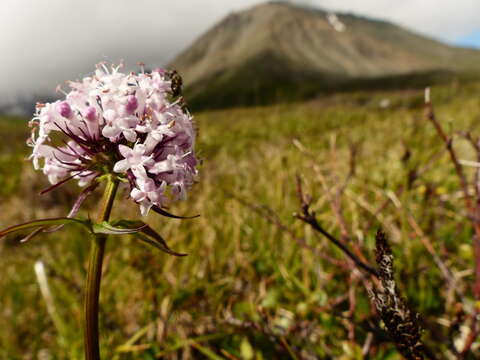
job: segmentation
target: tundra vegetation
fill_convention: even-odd
[[[202,215],[192,220],[166,220],[154,213],[148,214],[148,223],[163,234],[170,248],[189,255],[180,259],[135,243],[128,236],[111,238],[107,245],[100,305],[101,351],[105,359],[402,359],[478,359],[480,351],[478,315],[480,298],[479,193],[479,135],[480,83],[452,81],[432,88],[431,103],[425,104],[423,90],[357,92],[328,96],[306,102],[195,113],[198,132],[197,155],[202,161],[199,182],[194,185],[189,201],[172,205],[172,213]],[[82,292],[87,269],[89,242],[81,228],[41,235],[22,245],[20,235],[9,236],[0,243],[0,357],[7,359],[83,359],[82,314]],[[79,189],[72,183],[40,197],[38,193],[49,184],[26,163],[27,119],[3,116],[0,122],[0,185],[1,227],[37,218],[65,216]],[[111,217],[137,217],[138,207],[130,201],[119,201]],[[86,201],[82,213],[85,217],[96,209],[100,197],[97,193]]]

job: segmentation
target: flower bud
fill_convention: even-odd
[[[56,108],[56,109],[60,114],[61,116],[65,118],[69,118],[72,114],[72,111],[70,106],[66,101],[59,103]]]
[[[125,108],[126,112],[131,114],[132,113],[136,110],[138,106],[138,102],[137,98],[133,95],[129,95],[127,98],[127,102]]]
[[[90,106],[85,110],[84,115],[84,116],[87,120],[91,121],[95,121],[97,117],[97,113],[95,108],[91,106]]]

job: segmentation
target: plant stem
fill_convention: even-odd
[[[85,299],[85,322],[84,326],[85,360],[100,360],[98,320],[100,287],[102,271],[103,260],[107,236],[103,234],[94,235],[91,247],[86,284]],[[109,220],[114,200],[118,187],[118,181],[109,179],[106,186],[101,207],[97,221],[100,223]]]

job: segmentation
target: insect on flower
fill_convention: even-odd
[[[99,64],[94,75],[77,82],[69,82],[70,89],[64,100],[46,104],[37,104],[35,116],[31,121],[32,135],[27,143],[34,149],[31,156],[35,169],[43,171],[53,185],[44,192],[52,190],[70,179],[77,179],[79,184],[89,190],[100,176],[111,174],[130,185],[130,197],[139,204],[142,216],[148,214],[150,208],[159,211],[173,200],[184,199],[197,173],[194,149],[195,135],[191,116],[183,105],[183,99],[179,97],[182,79],[175,71],[156,70],[149,73],[144,72],[124,74],[120,70],[121,66],[108,67],[104,64]]]

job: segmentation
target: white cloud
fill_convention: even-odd
[[[480,27],[480,22],[478,16],[480,12],[480,2],[477,0],[463,0],[449,1],[427,0],[316,0],[316,4],[328,8],[354,12],[374,17],[386,19],[408,27],[412,29],[445,41],[453,41],[464,35],[472,32]]]
[[[164,64],[189,43],[229,12],[245,8],[259,2],[258,0],[178,0],[174,1],[156,0],[0,0],[0,32],[2,36],[0,43],[0,70],[2,74],[0,85],[0,97],[4,99],[22,93],[51,90],[62,80],[76,78],[93,69],[93,64],[102,60],[117,61],[122,58],[129,64],[144,61],[153,65]],[[410,28],[447,41],[451,41],[480,27],[478,19],[480,4],[479,0],[465,0],[447,1],[427,0],[302,0],[314,5],[388,19]]]

